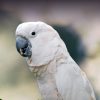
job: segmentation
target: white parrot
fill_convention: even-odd
[[[16,47],[18,52],[24,57],[25,57],[30,69],[35,75],[37,84],[38,84],[39,88],[40,91],[43,98],[43,100],[96,100],[95,97],[93,89],[85,74],[79,67],[71,57],[68,52],[66,47],[64,43],[58,34],[57,31],[47,24],[43,22],[26,22],[19,25],[16,30]]]

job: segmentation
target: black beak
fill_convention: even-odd
[[[32,53],[31,50],[31,46],[32,48],[30,41],[29,43],[28,39],[25,38],[20,36],[17,36],[16,41],[16,46],[17,50],[20,54],[21,56],[26,57],[31,57]]]

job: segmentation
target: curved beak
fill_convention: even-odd
[[[31,44],[28,39],[25,38],[20,36],[17,36],[16,39],[16,48],[18,52],[19,52],[21,56],[26,57],[31,57],[32,53],[31,50],[31,46],[32,48]]]

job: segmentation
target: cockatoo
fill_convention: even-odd
[[[79,67],[71,57],[63,41],[60,37],[55,29],[54,29],[49,25],[43,22],[26,22],[19,25],[18,26],[16,30],[16,47],[21,56],[25,57],[31,71],[32,72],[35,74],[36,80],[37,83],[40,91],[43,98],[43,100],[96,100],[95,97],[93,89],[89,81],[86,76],[86,75]]]

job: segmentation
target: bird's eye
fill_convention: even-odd
[[[33,32],[32,31],[31,35],[35,35],[37,33]]]

